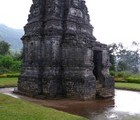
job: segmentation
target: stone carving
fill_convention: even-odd
[[[107,46],[96,41],[96,38],[92,35],[93,29],[89,22],[89,17],[86,5],[84,0],[33,0],[33,4],[31,7],[27,25],[24,27],[25,33],[23,37],[22,36],[24,55],[23,64],[22,68],[21,75],[18,82],[18,88],[17,92],[26,95],[37,97],[53,98],[60,97],[65,97],[72,98],[89,100],[93,99],[97,97],[104,97],[102,98],[112,97],[114,94],[114,83],[113,78],[109,75],[108,70],[110,65],[108,53]]]
[[[83,15],[83,14],[81,10],[74,8],[70,8],[69,16],[70,15],[71,15],[75,17],[81,17],[82,19]]]

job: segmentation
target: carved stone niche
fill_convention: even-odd
[[[81,10],[79,9],[74,8],[70,8],[69,15],[76,17],[83,18],[83,14]]]
[[[34,5],[39,5],[40,0],[32,0]]]
[[[73,0],[73,5],[78,6],[79,4],[79,0]]]

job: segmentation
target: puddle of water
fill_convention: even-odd
[[[0,93],[2,93],[6,95],[8,95],[15,98],[19,98],[21,96],[19,95],[13,94],[13,92],[15,88],[0,88]]]
[[[102,112],[97,113],[96,115],[92,115],[90,116],[90,120],[140,120],[140,92],[136,92],[123,90],[116,90],[115,92],[114,103],[114,107],[111,108],[107,107],[105,111],[101,113]]]
[[[8,95],[15,98],[20,98],[18,96],[11,93],[5,93],[3,94]]]
[[[50,107],[63,111],[74,114],[89,118],[91,120],[140,120],[140,92],[135,92],[123,90],[116,90],[115,93],[115,97],[111,99],[102,100],[84,101],[68,100],[64,99],[58,100],[43,100],[31,98],[14,94],[11,92],[15,89],[13,88],[7,88],[5,89],[0,89],[0,93],[3,93],[12,96],[12,97],[25,99],[32,102],[45,106]]]
[[[13,88],[0,88],[0,93],[8,93],[13,91],[15,89]]]
[[[139,108],[140,104],[140,92],[127,91],[123,90],[116,90],[115,102],[115,106],[114,111],[128,112],[133,115],[134,114],[140,114],[140,106]]]

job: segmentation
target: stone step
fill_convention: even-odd
[[[110,91],[103,88],[102,89],[101,91],[100,89],[100,94],[99,95],[103,98],[109,98],[114,96],[110,93]]]
[[[99,89],[103,88],[102,87],[102,85],[99,81],[98,79],[96,82],[96,90]]]
[[[111,94],[101,94],[99,95],[103,98],[110,98],[114,96]]]

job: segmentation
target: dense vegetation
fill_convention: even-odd
[[[12,72],[19,72],[21,68],[22,58],[22,52],[14,52],[14,53],[10,51],[10,45],[4,41],[0,41],[0,74],[2,74]]]

